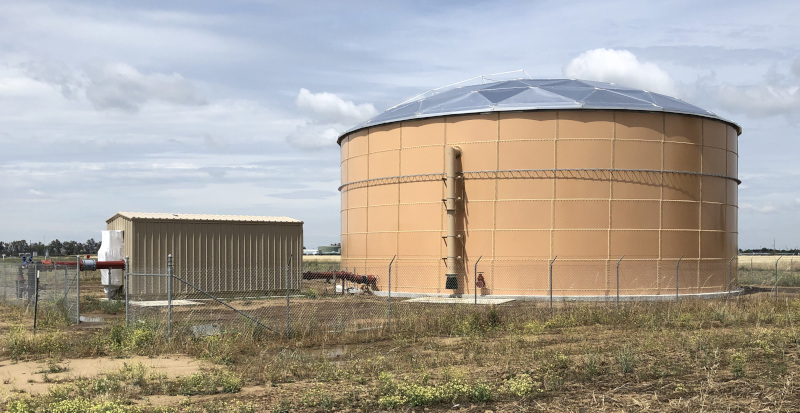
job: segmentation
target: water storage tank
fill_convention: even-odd
[[[672,97],[606,83],[563,79],[541,80],[525,79],[459,87],[438,93],[428,93],[399,105],[343,134],[338,141],[341,147],[342,267],[367,270],[385,266],[394,255],[392,294],[473,294],[474,264],[482,256],[477,270],[486,282],[477,291],[482,295],[523,297],[549,295],[550,265],[554,266],[552,287],[554,296],[607,297],[616,295],[617,262],[620,263],[620,294],[639,296],[680,294],[711,294],[729,291],[729,276],[735,285],[736,270],[728,264],[737,252],[737,140],[741,127],[710,112]],[[387,277],[381,277],[377,289],[386,290]]]

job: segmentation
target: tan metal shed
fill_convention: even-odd
[[[289,288],[296,290],[300,288],[302,267],[303,221],[285,217],[155,213],[120,212],[107,220],[107,230],[123,230],[124,242],[124,254],[130,258],[130,272],[137,274],[167,274],[167,254],[173,255],[174,274],[209,293],[227,293],[285,291],[287,265],[289,264]],[[155,277],[150,277],[134,284],[136,293],[148,295],[166,294],[166,284]],[[186,283],[173,283],[176,293],[191,292]]]

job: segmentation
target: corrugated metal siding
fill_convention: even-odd
[[[133,223],[129,220],[120,217],[116,217],[107,223],[107,230],[123,230],[123,239],[133,232]],[[133,251],[133,246],[131,243],[125,242],[123,252],[124,250],[124,255],[130,257]]]
[[[224,221],[220,222],[208,221],[154,220],[131,218],[118,214],[107,222],[107,229],[124,230],[125,244],[125,254],[130,257],[131,272],[137,274],[167,274],[167,255],[172,254],[176,275],[209,293],[266,292],[286,290],[286,269],[290,254],[292,258],[289,289],[299,290],[301,282],[302,260],[302,221],[276,222],[251,220],[247,222]],[[161,295],[166,294],[166,285],[163,277],[137,277],[131,284],[136,294]],[[192,293],[193,289],[180,281],[172,285],[177,294]]]

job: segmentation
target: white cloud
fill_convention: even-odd
[[[797,117],[800,110],[800,89],[797,85],[788,86],[774,85],[766,83],[746,86],[739,86],[727,84],[721,85],[716,92],[716,97],[720,105],[734,113],[743,113],[754,118],[760,118],[783,115]]]
[[[38,55],[59,61],[81,64],[90,56],[89,60],[112,61],[133,61],[163,68],[165,64],[206,64],[212,59],[240,62],[252,57],[258,45],[219,31],[220,26],[229,23],[225,14],[198,13],[196,9],[170,12],[166,11],[150,10],[143,4],[111,4],[68,2],[4,0],[0,5],[0,37],[3,41],[2,49],[16,51],[30,57]]]
[[[351,101],[346,101],[334,94],[325,92],[315,94],[302,87],[294,103],[300,108],[309,111],[316,120],[331,123],[339,123],[343,124],[358,123],[362,122],[376,115],[377,112],[373,105],[368,103],[357,105]]]
[[[738,84],[724,83],[720,85],[711,84],[701,85],[698,88],[715,99],[717,103],[725,109],[735,113],[741,113],[753,118],[766,118],[776,116],[783,116],[790,120],[800,120],[800,57],[792,63],[791,67],[785,66],[781,69],[776,66],[772,66],[763,74],[760,82],[751,84]]]
[[[337,139],[340,134],[344,129],[341,125],[319,124],[309,124],[297,128],[294,132],[287,136],[287,141],[296,148],[306,150],[318,150],[326,147],[335,148]]]
[[[675,82],[668,73],[655,64],[640,61],[631,51],[600,48],[584,52],[571,60],[563,69],[564,75],[571,78],[609,82],[625,86],[633,87],[673,96],[677,96],[677,88]]]
[[[745,211],[752,211],[762,213],[769,213],[776,212],[777,208],[772,205],[756,205],[748,203],[740,203],[739,208]]]
[[[792,71],[795,76],[799,78],[800,78],[800,57],[796,58],[792,67]]]
[[[308,119],[306,123],[297,127],[295,131],[286,137],[287,142],[296,148],[303,150],[318,150],[326,148],[335,148],[338,136],[348,128],[377,115],[377,111],[372,104],[366,103],[357,105],[351,101],[346,101],[335,94],[324,92],[315,94],[302,87],[295,100],[295,105],[307,113]]]
[[[96,109],[121,109],[127,111],[138,111],[141,106],[149,101],[161,101],[175,104],[192,106],[205,104],[206,100],[198,90],[188,81],[178,74],[163,74],[159,73],[143,74],[130,65],[123,63],[108,64],[99,70],[89,71],[88,76],[88,83],[86,87],[86,96]]]

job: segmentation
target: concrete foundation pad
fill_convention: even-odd
[[[651,295],[621,295],[618,300],[622,301],[674,301],[678,299],[716,299],[734,297],[744,293],[743,288],[729,291],[706,293],[680,294],[677,298],[675,294]],[[474,303],[474,297],[465,294],[461,297],[452,297],[448,294],[433,294],[392,292],[392,298],[408,298],[407,302],[444,303]],[[549,301],[551,296],[545,295],[493,295],[489,296],[479,296],[478,303],[482,300],[491,300],[490,304],[497,304],[499,300],[511,301]],[[592,296],[588,295],[570,296],[556,296],[552,297],[553,302],[577,302],[581,301],[598,302],[608,302],[617,300],[616,295]],[[388,296],[386,291],[376,291],[373,295],[384,297]],[[442,301],[446,299],[457,300],[459,301]]]
[[[445,304],[472,304],[476,303],[475,297],[444,297],[430,296],[428,297],[422,297],[410,299],[405,302],[414,303],[422,303]],[[484,305],[492,305],[501,304],[513,301],[515,299],[507,298],[500,299],[496,298],[477,298],[477,304]]]
[[[165,307],[169,304],[167,300],[155,300],[151,301],[131,301],[128,303],[132,306],[145,307]],[[202,303],[196,301],[188,300],[172,300],[172,306],[182,306],[201,305]]]

